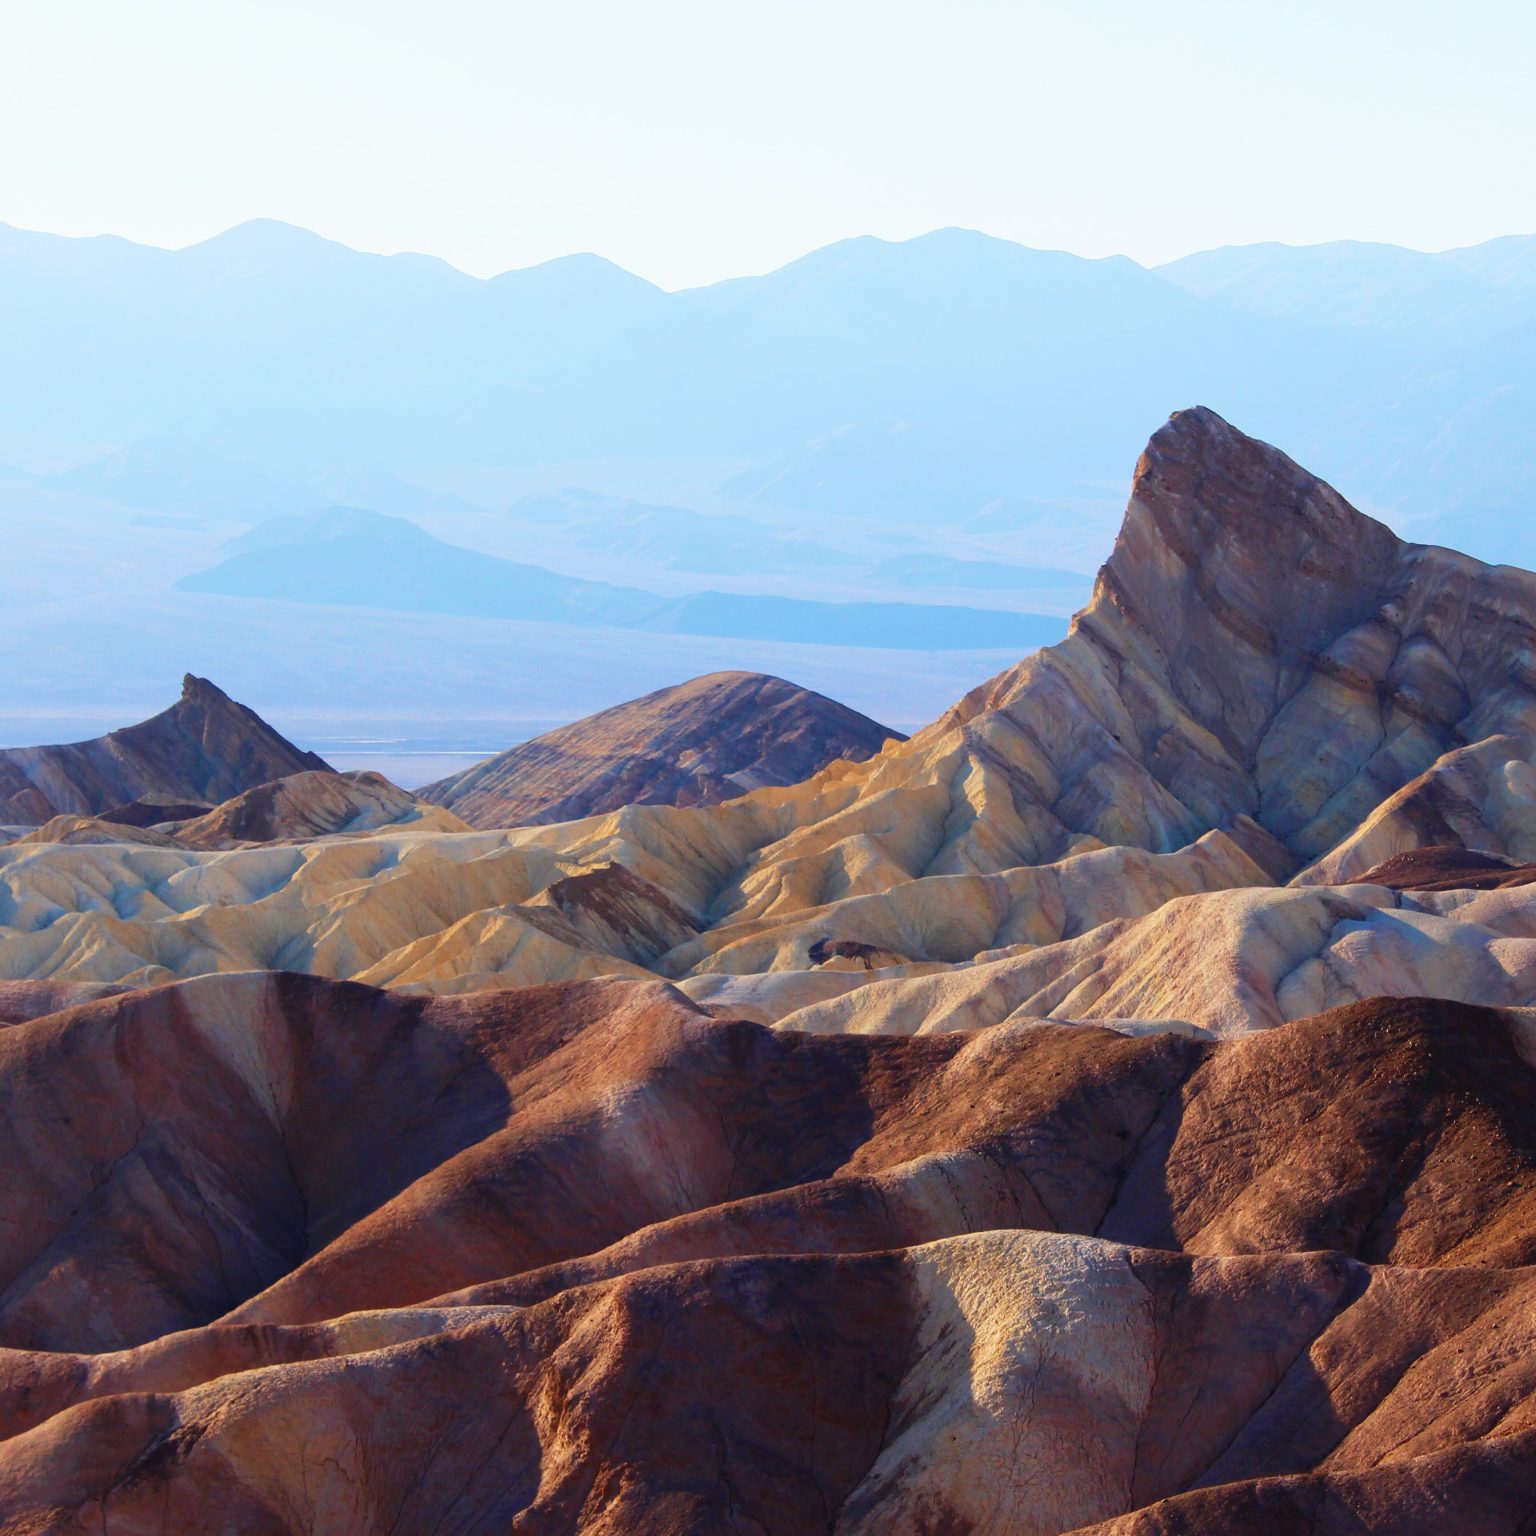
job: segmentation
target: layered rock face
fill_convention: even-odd
[[[41,824],[58,815],[92,815],[136,801],[215,803],[273,779],[305,771],[329,772],[327,764],[315,754],[300,751],[245,706],[238,704],[207,680],[187,675],[179,702],[151,719],[94,740],[59,746],[0,749],[0,822]]]
[[[564,821],[614,810],[629,804],[708,805],[766,786],[798,783],[836,760],[864,761],[901,736],[829,698],[771,676],[739,671],[706,675],[605,711],[518,745],[455,776],[423,788],[420,796],[453,809],[473,827],[489,828]]]
[[[1399,541],[1286,458],[1198,409],[1175,417],[1143,455],[1122,535],[1069,639],[984,685],[913,741],[709,805],[638,804],[551,825],[457,832],[386,785],[306,772],[176,823],[81,816],[0,850],[0,1427],[0,1530],[39,1531],[926,1533],[930,1536],[1526,1533],[1536,1500],[1536,809],[1531,710],[1536,577]],[[634,795],[617,729],[572,768],[571,792]],[[660,798],[678,799],[679,734],[669,738]]]

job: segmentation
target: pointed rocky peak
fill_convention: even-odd
[[[189,673],[183,679],[181,696],[174,705],[152,718],[93,740],[62,745],[11,749],[0,753],[0,819],[37,824],[59,814],[91,815],[135,801],[218,803],[258,785],[301,772],[332,772],[323,759],[294,745],[248,707],[232,699],[211,681]]]
[[[1212,410],[1198,407],[1178,412],[1151,438],[1137,465],[1126,516],[1090,609],[1123,609],[1172,648],[1235,641],[1246,648],[1270,652],[1290,646],[1313,650],[1380,607],[1401,584],[1403,558],[1408,549],[1385,525],[1354,509],[1338,492],[1279,450],[1236,429]]]
[[[183,677],[181,699],[182,703],[196,703],[208,705],[218,702],[230,703],[229,696],[209,680],[187,672]]]

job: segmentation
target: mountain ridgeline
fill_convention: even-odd
[[[1174,399],[1204,399],[1272,439],[1291,443],[1363,501],[1433,532],[1457,527],[1487,557],[1531,560],[1531,546],[1497,548],[1498,514],[1530,503],[1536,480],[1514,427],[1531,420],[1536,238],[1513,238],[1439,256],[1364,244],[1214,251],[1152,271],[1119,257],[1091,261],[950,229],[898,244],[862,237],[825,248],[770,274],[669,294],[595,256],[573,256],[482,282],[427,257],[363,255],[292,227],[258,220],[180,252],[0,229],[0,308],[13,364],[0,382],[0,419],[11,433],[82,445],[181,442],[189,455],[217,449],[269,477],[350,461],[368,468],[362,480],[329,478],[330,494],[409,514],[412,494],[393,476],[423,464],[527,466],[629,457],[694,465],[729,502],[954,525],[1022,489],[1055,507],[1120,486],[1125,442],[1139,439]]]
[[[234,702],[211,682],[188,674],[178,703],[151,719],[94,740],[64,745],[0,749],[0,822],[41,823],[56,815],[90,815],[145,798],[171,802],[217,802],[273,779],[307,771],[330,771],[323,759],[290,743],[245,706]]]
[[[324,605],[480,617],[801,644],[926,649],[1027,648],[1060,638],[1065,623],[1048,616],[952,605],[818,600],[709,591],[668,598],[649,591],[566,575],[527,563],[502,559],[438,540],[407,519],[339,505],[314,513],[280,515],[229,541],[218,564],[177,581],[178,591]]]

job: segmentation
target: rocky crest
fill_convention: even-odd
[[[42,824],[57,815],[92,815],[139,800],[215,803],[267,781],[303,771],[330,771],[322,758],[296,748],[249,709],[233,701],[212,683],[188,674],[178,703],[155,717],[97,739],[67,745],[0,749],[0,822]]]

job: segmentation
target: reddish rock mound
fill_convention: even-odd
[[[1515,865],[1506,859],[1457,846],[1433,845],[1393,856],[1355,878],[1357,883],[1380,885],[1399,890],[1431,891],[1504,889],[1527,885],[1536,881],[1536,865]]]
[[[829,698],[768,675],[724,671],[704,676],[604,711],[521,744],[458,775],[422,788],[421,797],[451,808],[474,827],[501,827],[571,820],[633,804],[697,805],[721,802],[762,786],[796,784],[837,759],[864,761],[901,736]]]

